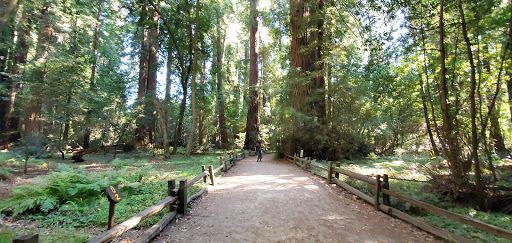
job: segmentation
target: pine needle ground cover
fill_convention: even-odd
[[[202,172],[201,165],[219,167],[218,155],[200,155],[185,159],[182,155],[174,156],[170,160],[155,159],[154,157],[137,154],[95,163],[95,170],[86,164],[65,162],[53,159],[38,162],[39,164],[46,163],[55,164],[55,169],[48,170],[47,174],[32,178],[31,183],[13,188],[10,198],[0,201],[0,209],[2,213],[2,218],[7,224],[2,224],[0,231],[0,242],[12,242],[13,238],[32,232],[39,232],[41,242],[55,242],[64,237],[65,241],[84,242],[105,228],[107,223],[109,203],[104,193],[106,187],[112,185],[117,187],[123,192],[124,200],[116,205],[115,218],[115,223],[121,223],[167,196],[167,180],[191,179]],[[155,224],[166,212],[161,212],[143,221],[138,227]],[[202,189],[206,185],[197,182],[188,192],[190,196]],[[16,164],[15,158],[11,163]]]
[[[434,167],[439,174],[449,174],[448,169],[443,167],[444,158],[431,158],[425,154],[415,155],[404,154],[400,156],[378,157],[373,155],[365,159],[351,161],[347,160],[342,162],[340,167],[363,175],[371,176],[387,174],[391,178],[398,178],[407,180],[399,180],[389,179],[390,190],[411,198],[463,215],[512,231],[512,215],[508,214],[493,212],[482,212],[446,199],[445,195],[440,195],[431,190],[431,185],[428,183],[432,176],[428,174]],[[432,225],[473,240],[477,242],[510,242],[510,241],[479,230],[473,227],[433,214],[404,202],[391,197],[391,206],[399,209],[427,222]],[[366,183],[340,174],[340,179],[368,195],[374,196],[373,188],[367,185]],[[498,175],[503,179],[495,183],[494,186],[506,187],[510,188],[512,176],[507,169],[497,171]],[[498,168],[506,168],[510,161],[506,160],[496,160],[494,162]],[[326,176],[326,172],[313,167],[313,173]],[[314,161],[312,162],[327,168],[327,163],[324,161]]]

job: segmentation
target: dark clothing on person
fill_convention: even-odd
[[[262,150],[260,145],[259,144],[255,146],[257,147],[255,148],[257,156],[257,162],[261,162],[262,156]]]

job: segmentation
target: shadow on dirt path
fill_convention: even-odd
[[[373,207],[358,200],[352,195],[332,185],[328,185],[322,178],[311,175],[285,160],[273,160],[271,155],[264,155],[262,162],[256,162],[256,157],[250,157],[241,161],[220,179],[217,186],[209,188],[209,192],[193,206],[188,217],[181,219],[167,227],[153,242],[437,242],[434,237],[407,224],[382,213],[374,211]]]

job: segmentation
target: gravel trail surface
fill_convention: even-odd
[[[216,181],[217,185],[210,187],[207,194],[194,204],[187,217],[178,220],[164,229],[159,237],[155,238],[153,242],[439,242],[434,237],[406,223],[379,212],[374,211],[373,206],[366,204],[351,194],[333,185],[328,185],[323,178],[311,175],[285,160],[274,160],[272,155],[263,155],[263,162],[256,162],[256,157],[250,157],[241,161]]]

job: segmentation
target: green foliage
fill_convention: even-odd
[[[509,242],[509,240],[479,230],[471,226],[456,222],[446,218],[432,214],[427,215],[419,218],[428,222],[428,223],[437,227],[446,229],[451,232],[473,240],[479,242],[487,242],[492,243],[497,242],[502,243]],[[473,209],[465,208],[461,209],[455,209],[454,212],[463,215],[473,218],[483,222],[498,226],[507,230],[512,230],[512,217],[508,215],[490,212],[479,212]]]
[[[401,156],[381,157],[373,158],[369,160],[345,161],[341,165],[341,167],[364,175],[387,174],[392,177],[425,181],[427,177],[422,170],[423,166],[438,163],[439,159],[435,157],[431,159],[426,155],[421,154],[417,155],[404,154]],[[512,218],[510,215],[498,213],[477,211],[471,208],[457,208],[454,203],[446,201],[443,196],[436,194],[428,189],[429,183],[397,180],[389,179],[390,190],[411,198],[473,218],[508,230],[512,230]],[[417,208],[395,198],[391,197],[391,206],[398,209],[409,213],[437,227],[446,229],[451,232],[479,242],[508,242],[506,239],[500,238],[488,233],[483,232],[467,225],[450,220],[445,217],[439,216]],[[373,188],[368,187],[366,183],[340,175],[343,180],[352,186],[368,195],[373,195]],[[327,167],[325,163],[319,163],[325,167]]]
[[[111,162],[111,163],[113,167],[117,168],[127,166],[133,166],[138,167],[146,165],[148,163],[147,160],[141,160],[127,159],[121,160],[117,158]]]
[[[124,221],[167,196],[167,180],[172,179],[178,180],[184,178],[191,179],[201,172],[201,165],[211,165],[218,166],[218,157],[214,155],[208,156],[194,156],[188,159],[180,156],[174,156],[172,160],[163,163],[150,165],[147,160],[121,159],[115,159],[116,163],[112,163],[112,169],[102,172],[87,172],[83,167],[67,164],[59,164],[58,171],[52,172],[48,175],[35,178],[32,185],[19,186],[13,189],[11,198],[0,202],[0,210],[13,216],[17,215],[37,221],[40,227],[78,227],[105,226],[108,213],[108,201],[104,195],[105,188],[110,185],[116,186],[123,192],[124,200],[116,206],[116,222]],[[160,213],[145,220],[138,227],[156,223],[164,213]],[[190,196],[205,187],[200,183],[189,189]]]

